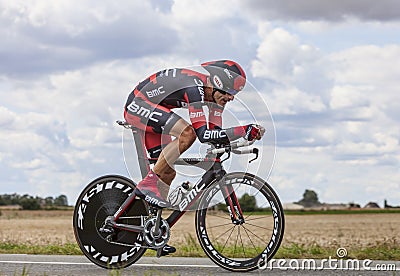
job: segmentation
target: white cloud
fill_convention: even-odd
[[[299,45],[297,37],[282,29],[274,29],[264,37],[258,48],[257,53],[258,60],[254,61],[252,72],[255,77],[260,77],[271,78],[274,80],[284,82],[288,80],[286,77],[294,74],[295,60],[298,53]]]
[[[370,103],[366,95],[374,88],[366,87],[342,86],[338,85],[333,88],[331,94],[330,108],[335,109],[346,108],[350,107],[351,108],[357,106],[368,106]]]
[[[13,123],[15,114],[5,107],[1,106],[0,107],[0,126],[3,128],[7,126],[8,126]]]
[[[61,0],[56,2],[40,1],[17,1],[10,2],[2,1],[0,7],[2,11],[0,19],[0,33],[2,37],[2,45],[0,45],[0,56],[3,61],[0,66],[0,74],[31,74],[43,72],[78,68],[94,62],[117,59],[134,58],[144,54],[172,52],[173,42],[178,41],[174,31],[168,26],[166,15],[158,10],[153,9],[149,2],[143,1],[121,1],[117,3],[112,1],[87,1],[77,4],[73,1],[67,1]]]
[[[171,10],[174,18],[181,26],[183,28],[188,25],[197,26],[204,24],[216,23],[221,22],[232,17],[233,13],[237,13],[238,7],[237,9],[238,2],[237,0],[231,1],[205,0],[201,2],[197,1],[193,2],[184,0],[175,0],[172,6]],[[205,7],[208,7],[206,12],[204,12]]]
[[[324,60],[320,50],[312,45],[302,43],[297,36],[282,28],[277,28],[269,30],[270,26],[261,23],[259,26],[259,32],[262,40],[257,49],[257,59],[253,60],[251,70],[254,77],[264,78],[283,86],[294,86],[309,93],[322,94],[329,81],[325,74],[325,69],[323,65]],[[312,78],[313,82],[309,83]]]
[[[387,86],[392,86],[398,84],[398,77],[400,74],[400,61],[397,59],[400,55],[400,45],[386,45],[381,47],[374,45],[365,45],[361,46],[358,46],[335,53],[331,55],[332,62],[334,62],[336,67],[334,71],[333,70],[334,77],[338,83],[362,83],[365,85],[384,85],[383,88],[387,88]]]
[[[271,107],[272,114],[281,114],[290,115],[313,112],[317,113],[326,110],[326,107],[319,96],[314,95],[303,92],[294,87],[280,89],[278,88],[273,90],[270,97]]]

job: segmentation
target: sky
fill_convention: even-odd
[[[177,0],[127,1],[24,0],[0,1],[0,194],[14,193],[35,195],[45,197],[66,194],[72,206],[85,185],[95,178],[105,174],[129,175],[129,165],[125,162],[122,144],[124,133],[114,122],[123,118],[123,109],[127,96],[137,83],[159,69],[197,65],[208,60],[231,59],[240,63],[247,73],[249,83],[237,100],[228,105],[227,112],[236,118],[226,123],[249,124],[255,119],[266,125],[267,132],[260,146],[264,157],[257,162],[257,173],[268,179],[284,203],[300,200],[306,188],[316,191],[321,202],[366,204],[372,200],[382,206],[384,198],[392,205],[400,205],[400,110],[400,96],[400,2],[393,0],[371,0],[323,1],[317,0],[277,1],[267,0],[231,1],[209,0],[197,1]]]

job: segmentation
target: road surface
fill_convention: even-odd
[[[40,255],[8,254],[0,254],[0,276],[29,275],[70,275],[89,276],[94,275],[98,276],[107,275],[228,275],[233,273],[216,266],[211,260],[204,258],[189,258],[167,257],[162,258],[148,257],[144,257],[135,264],[122,270],[117,271],[107,270],[99,267],[91,263],[83,256]],[[270,265],[261,269],[246,274],[249,275],[347,275],[400,275],[400,262],[388,261],[377,261],[361,260],[356,262],[353,260],[346,262],[346,260],[327,260],[324,262],[315,259],[315,263],[306,260],[277,260]]]

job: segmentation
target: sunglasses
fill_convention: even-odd
[[[237,94],[239,92],[233,89],[222,90],[220,89],[214,88],[214,91],[217,91],[224,95],[229,94],[229,95],[233,95],[233,96]]]

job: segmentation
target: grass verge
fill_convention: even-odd
[[[389,260],[400,260],[400,242],[394,239],[390,239],[365,246],[356,246],[346,247],[348,254],[345,258],[354,259]],[[0,254],[33,254],[56,255],[83,255],[78,245],[74,243],[44,245],[26,244],[22,244],[7,242],[0,242]],[[276,259],[289,259],[302,258],[325,259],[330,257],[337,258],[336,251],[340,246],[333,245],[327,247],[316,244],[308,244],[290,243],[281,246],[274,257]],[[196,239],[191,235],[187,235],[185,243],[173,245],[177,247],[177,252],[172,255],[178,257],[207,257]],[[151,250],[147,250],[144,256],[155,256],[155,251]],[[225,248],[226,252],[234,252],[234,248]]]
[[[24,244],[13,242],[0,242],[0,254],[32,254],[55,255],[78,255],[82,254],[82,253],[79,247],[76,243],[55,244],[43,245],[38,245],[26,243]]]
[[[384,240],[375,244],[372,244],[364,246],[354,246],[346,247],[347,255],[343,258],[363,260],[361,259],[382,260],[400,260],[400,245],[398,241],[393,239],[394,240]],[[334,258],[338,258],[337,251],[341,246],[334,246],[324,247],[317,244],[304,244],[292,243],[290,244],[281,246],[274,258],[279,259],[309,258],[318,259],[325,259],[330,257]]]

